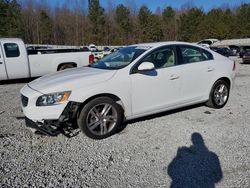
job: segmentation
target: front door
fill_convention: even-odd
[[[131,95],[132,105],[132,111],[134,115],[146,114],[152,112],[157,112],[178,104],[180,91],[180,79],[179,75],[178,66],[176,66],[176,60],[175,47],[168,46],[155,50],[147,55],[140,62],[136,67],[138,67],[140,63],[146,62],[150,62],[154,64],[155,69],[151,71],[139,72],[134,68],[133,72],[130,76],[132,89]]]
[[[28,62],[27,53],[23,43],[18,41],[9,41],[7,42],[3,42],[2,44],[2,48],[4,52],[5,62],[6,67],[8,75],[8,78],[11,79],[25,78],[29,77],[29,66]]]
[[[8,79],[7,76],[5,64],[3,56],[3,52],[1,46],[1,42],[0,44],[0,80],[7,80]]]

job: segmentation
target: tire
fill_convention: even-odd
[[[59,66],[61,67],[57,70],[60,71],[67,69],[73,68],[75,67],[71,64],[65,64],[61,66]]]
[[[229,98],[230,88],[229,83],[223,80],[219,80],[217,81],[216,81],[212,88],[210,92],[209,99],[206,104],[209,108],[210,107],[218,109],[223,108],[226,104]]]
[[[112,135],[117,132],[118,129],[122,122],[123,116],[123,112],[122,107],[110,98],[106,97],[100,97],[95,99],[94,99],[85,105],[80,112],[79,117],[78,115],[77,121],[78,125],[82,132],[86,134],[89,137],[93,139],[103,139],[108,137]]]

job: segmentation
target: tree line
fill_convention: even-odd
[[[161,41],[179,40],[191,42],[198,41],[205,38],[216,38],[220,39],[241,38],[250,37],[250,4],[242,4],[237,7],[226,7],[214,8],[207,12],[200,8],[187,6],[180,9],[174,9],[171,7],[158,8],[154,13],[145,5],[139,7],[131,6],[131,2],[126,5],[122,4],[114,6],[111,0],[105,10],[100,4],[99,0],[64,0],[63,4],[58,1],[53,1],[59,3],[52,5],[49,1],[41,0],[24,0],[20,1],[14,0],[0,0],[0,37],[18,37],[23,38],[26,43],[41,44],[76,45],[88,45],[92,43],[99,45],[123,45],[135,43]]]

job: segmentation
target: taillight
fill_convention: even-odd
[[[236,69],[236,62],[234,61],[233,69],[231,70],[235,71]]]
[[[89,64],[95,63],[94,62],[94,56],[95,55],[91,54],[89,56]]]

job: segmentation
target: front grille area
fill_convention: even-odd
[[[22,95],[21,96],[21,100],[23,107],[26,107],[28,104],[28,98]]]

